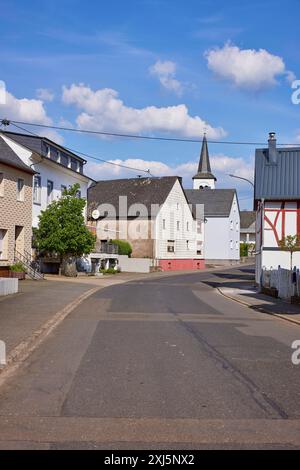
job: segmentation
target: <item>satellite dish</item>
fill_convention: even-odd
[[[96,209],[95,210],[94,209],[92,213],[92,217],[95,221],[96,220],[99,218],[100,214],[98,210]]]

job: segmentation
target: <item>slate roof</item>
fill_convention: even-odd
[[[122,179],[99,181],[92,185],[88,190],[88,217],[90,217],[93,210],[98,208],[99,204],[112,204],[118,215],[119,211],[119,196],[127,196],[127,207],[129,208],[132,204],[141,203],[145,205],[150,214],[151,204],[163,204],[177,180],[181,183],[181,178],[174,176],[166,176],[168,177],[149,178],[151,177],[141,178]]]
[[[257,149],[255,156],[255,189],[254,198],[256,201],[260,199],[276,200],[291,199],[300,199],[300,147],[288,147],[284,148],[277,148],[276,157],[276,162],[274,163],[269,160],[269,149]]]
[[[30,150],[46,158],[46,146],[48,145],[53,147],[57,149],[63,153],[74,157],[83,164],[86,163],[86,160],[78,155],[62,146],[51,140],[46,137],[41,136],[34,136],[34,135],[18,133],[9,131],[0,131],[11,139]]]
[[[33,169],[25,164],[11,148],[3,139],[0,135],[0,163],[10,166],[31,174],[34,174],[35,172]]]
[[[206,188],[202,189],[193,190],[185,189],[185,193],[189,203],[193,205],[200,204],[204,204],[204,215],[207,217],[228,217],[230,213],[234,197],[236,193],[235,189],[215,189]]]
[[[241,211],[240,214],[240,226],[241,230],[250,228],[253,223],[255,223],[256,217],[256,212],[254,211]]]
[[[204,134],[201,151],[197,174],[192,178],[195,179],[212,179],[216,180],[215,176],[212,174],[211,169],[209,155],[207,140],[206,136]]]

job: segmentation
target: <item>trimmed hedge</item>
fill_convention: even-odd
[[[112,240],[112,243],[118,246],[119,250],[118,253],[121,255],[127,255],[130,257],[132,253],[132,248],[129,242],[122,240]]]

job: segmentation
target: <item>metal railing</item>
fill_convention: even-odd
[[[107,242],[102,242],[98,244],[96,244],[95,251],[100,253],[113,254],[118,254],[118,246],[115,244]]]
[[[33,260],[31,254],[24,250],[24,253],[20,253],[15,247],[14,256],[14,261],[22,263],[26,271],[26,272],[31,279],[38,280],[45,278],[41,272],[39,261]]]

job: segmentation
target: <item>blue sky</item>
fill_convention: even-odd
[[[298,37],[300,10],[300,1],[256,0],[252,2],[191,0],[89,1],[0,1],[1,68],[0,77],[6,84],[7,97],[6,104],[0,104],[0,116],[18,120],[134,134],[171,137],[202,138],[204,127],[210,140],[267,141],[268,131],[276,131],[279,142],[300,143],[299,107],[291,103],[291,82],[300,76],[299,66]],[[150,168],[154,175],[175,174],[183,175],[185,185],[190,186],[200,148],[199,144],[149,141],[126,139],[108,139],[64,132],[45,131],[44,133],[68,146],[109,160],[121,162],[143,169]],[[217,187],[238,187],[241,208],[251,208],[251,187],[230,178],[226,174],[231,173],[252,178],[254,147],[211,143],[209,147],[212,160],[212,169],[218,178]],[[99,178],[136,176],[137,172],[129,172],[91,161],[86,169],[93,176]]]

